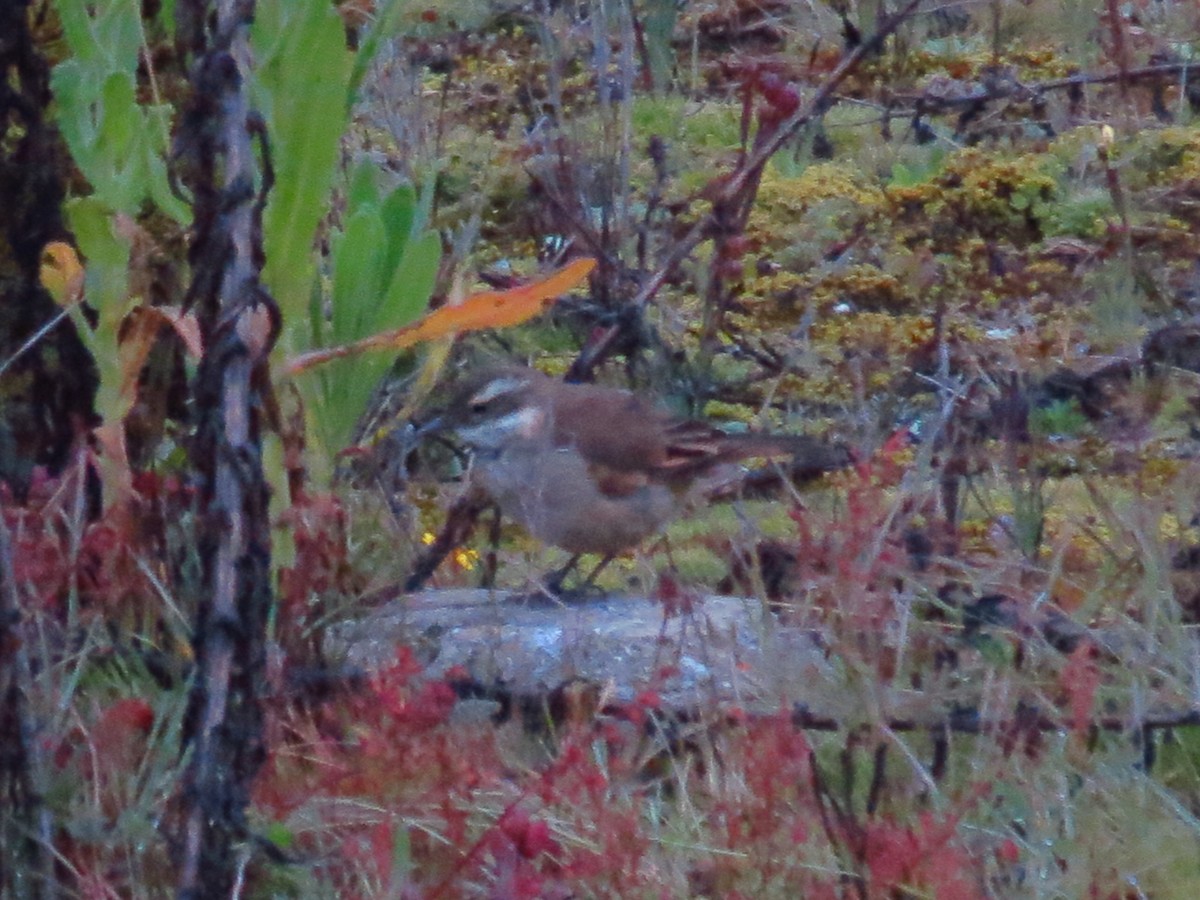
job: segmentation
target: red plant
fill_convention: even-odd
[[[940,818],[929,812],[921,812],[915,825],[902,825],[887,819],[878,819],[867,824],[865,839],[865,862],[868,870],[871,896],[887,896],[913,890],[921,891],[940,900],[973,900],[984,896],[978,873],[979,863],[957,842],[958,818],[952,815]]]
[[[104,814],[114,817],[120,813],[124,800],[119,791],[119,781],[135,773],[146,750],[146,742],[154,723],[154,711],[147,702],[138,698],[127,698],[116,701],[101,711],[90,726],[81,726],[68,733],[54,752],[55,763],[60,770],[74,769],[76,774],[95,791]]]
[[[37,470],[24,505],[14,506],[6,486],[0,486],[0,503],[4,511],[4,524],[12,538],[15,583],[30,601],[29,607],[61,616],[69,590],[77,588],[84,610],[99,613],[127,625],[146,626],[160,611],[159,593],[148,572],[170,585],[167,558],[166,523],[177,520],[189,502],[189,493],[178,480],[140,472],[125,503],[108,505],[97,519],[88,521],[83,496],[87,488],[80,485],[83,469],[79,466],[54,480]],[[142,627],[143,634],[154,629]]]
[[[1077,735],[1085,733],[1091,725],[1097,692],[1101,682],[1101,673],[1097,661],[1097,648],[1090,642],[1084,641],[1070,655],[1059,677],[1059,685],[1068,714],[1071,731]]]
[[[732,896],[740,889],[744,896],[786,888],[807,896],[823,881],[808,865],[800,848],[810,843],[813,827],[821,815],[811,789],[811,748],[803,732],[795,727],[786,711],[776,715],[745,722],[730,733],[727,745],[721,748],[721,757],[728,760],[728,769],[713,800],[713,837],[724,851],[693,874],[712,888],[713,895]]]
[[[842,511],[833,518],[812,516],[806,508],[797,504],[790,514],[798,529],[795,582],[811,586],[808,592],[836,635],[844,635],[849,643],[845,650],[855,649],[879,668],[883,678],[892,678],[890,649],[862,642],[881,637],[896,614],[893,586],[895,576],[907,570],[907,558],[898,526],[900,517],[891,514],[897,502],[896,489],[906,469],[900,457],[906,437],[896,435],[869,461],[835,478],[843,487]]]
[[[467,734],[446,724],[455,700],[453,689],[444,682],[420,679],[421,667],[409,648],[399,648],[394,662],[320,706],[299,709],[281,705],[270,710],[271,750],[255,787],[254,806],[263,813],[286,825],[294,814],[307,826],[317,825],[295,836],[298,846],[325,853],[329,846],[308,843],[330,834],[341,835],[341,853],[324,868],[339,891],[353,891],[357,874],[369,869],[375,882],[392,879],[390,855],[383,852],[385,821],[423,822],[423,828],[407,826],[411,853],[423,882],[431,882],[456,869],[469,836],[476,792],[494,787],[500,771],[490,728]],[[365,819],[344,802],[348,798],[361,798],[380,811],[376,817]]]
[[[349,561],[346,512],[340,500],[330,494],[311,495],[303,492],[282,515],[282,524],[290,530],[295,549],[294,565],[281,568],[279,578],[280,610],[277,634],[289,665],[310,665],[320,659],[319,634],[312,626],[324,616],[331,595],[353,595],[359,593],[364,582],[363,574],[355,572]]]

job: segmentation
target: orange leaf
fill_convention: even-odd
[[[290,374],[296,374],[333,359],[354,355],[364,351],[386,349],[397,350],[463,332],[516,325],[538,315],[561,295],[581,282],[595,266],[595,259],[580,258],[541,280],[502,292],[487,291],[472,295],[459,305],[442,307],[408,326],[375,335],[347,345],[304,353],[290,360],[287,367]]]
[[[60,306],[67,307],[77,302],[82,298],[84,282],[84,270],[76,252],[70,245],[60,241],[55,241],[47,244],[43,249],[39,277],[40,281]]]

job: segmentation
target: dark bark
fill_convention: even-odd
[[[254,2],[187,0],[178,5],[179,41],[191,64],[191,94],[185,106],[174,152],[178,182],[190,193],[195,217],[189,258],[193,275],[186,301],[199,319],[205,350],[193,387],[195,422],[189,453],[199,483],[196,547],[200,570],[188,586],[199,608],[195,636],[197,672],[184,725],[184,737],[191,753],[178,800],[174,850],[179,870],[178,892],[181,897],[229,897],[239,872],[239,844],[249,848],[245,817],[251,786],[265,755],[261,698],[264,692],[266,623],[271,602],[269,492],[263,473],[261,437],[268,386],[266,358],[278,332],[278,308],[260,282],[262,255],[261,214],[271,179],[263,131],[247,100],[245,76],[249,63],[248,33]]]
[[[0,362],[0,477],[19,498],[25,495],[35,466],[57,475],[68,463],[77,440],[94,425],[95,368],[72,325],[38,281],[42,252],[48,241],[70,240],[62,219],[66,154],[58,130],[45,119],[50,98],[49,67],[37,50],[29,26],[29,0],[0,0],[0,199]]]
[[[59,133],[45,118],[50,98],[48,65],[37,50],[29,27],[29,0],[0,0],[0,502],[25,496],[36,466],[56,475],[69,464],[77,439],[92,427],[96,377],[92,362],[73,328],[38,281],[42,250],[49,241],[69,239],[61,217],[65,155]],[[34,899],[55,896],[52,838],[53,824],[43,797],[36,725],[29,702],[32,676],[23,638],[21,602],[13,576],[12,548],[5,520],[0,519],[0,896]],[[92,489],[92,507],[99,499]]]

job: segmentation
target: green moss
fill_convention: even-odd
[[[646,137],[655,134],[676,142],[682,151],[689,154],[701,150],[735,150],[740,145],[740,115],[737,109],[727,104],[711,103],[695,103],[676,96],[661,97],[639,96],[632,103],[631,118],[635,132]]]
[[[1057,202],[1043,204],[1038,208],[1044,237],[1069,236],[1096,239],[1102,237],[1116,214],[1110,191],[1100,186],[1089,186],[1074,195],[1062,198]]]
[[[1054,436],[1074,436],[1087,428],[1088,421],[1080,409],[1077,400],[1056,402],[1031,411],[1029,417],[1029,427],[1032,434],[1049,437]]]

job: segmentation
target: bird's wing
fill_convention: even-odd
[[[667,442],[664,437],[664,427],[671,419],[651,404],[624,390],[590,385],[579,385],[560,396],[554,412],[555,441],[558,446],[576,446],[587,458],[604,467],[619,472],[657,469],[667,461]]]

